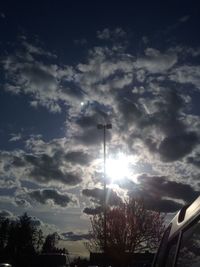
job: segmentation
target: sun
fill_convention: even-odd
[[[119,180],[126,178],[124,177],[130,177],[131,175],[131,171],[130,167],[131,161],[130,157],[127,156],[121,153],[120,153],[115,156],[116,157],[111,157],[107,159],[106,164],[106,176],[111,179],[111,183],[115,183],[113,182]]]

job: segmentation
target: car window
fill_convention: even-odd
[[[177,267],[199,267],[200,265],[200,222],[198,219],[198,221],[192,224],[188,229],[183,232],[181,240],[181,244],[178,256],[177,263]]]
[[[167,255],[165,259],[165,265],[162,266],[168,267],[172,267],[174,263],[174,260],[177,247],[178,241],[178,236],[172,240],[169,244],[168,246],[168,250],[166,255]]]
[[[156,259],[156,261],[154,265],[156,267],[164,266],[163,265],[163,260],[165,256],[168,242],[168,238],[170,233],[171,227],[171,226],[170,224],[166,230],[165,230],[160,246]]]

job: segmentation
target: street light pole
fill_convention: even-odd
[[[112,128],[112,124],[98,124],[97,127],[99,130],[103,129],[103,148],[104,164],[104,171],[103,169],[104,177],[104,209],[104,253],[106,253],[107,245],[107,227],[106,222],[107,218],[106,209],[106,200],[107,196],[106,187],[106,129],[110,129]]]

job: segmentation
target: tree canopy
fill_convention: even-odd
[[[55,252],[57,248],[56,249],[56,245],[57,245],[59,240],[59,236],[57,232],[52,233],[54,234],[48,234],[45,239],[45,241],[42,248],[42,252],[44,253],[48,253]]]
[[[0,217],[0,262],[8,262],[12,264],[17,267],[18,266],[23,267],[28,266],[30,262],[32,262],[36,255],[42,252],[49,253],[67,253],[67,249],[61,249],[56,247],[59,239],[58,233],[48,234],[44,240],[43,233],[38,224],[34,223],[33,218],[24,213],[22,216],[11,218]]]
[[[107,237],[106,248],[106,252],[109,254],[115,253],[115,255],[122,255],[126,253],[130,253],[143,252],[147,250],[152,251],[157,247],[161,238],[162,234],[164,230],[164,216],[157,212],[146,209],[143,201],[136,199],[132,199],[113,208],[107,208],[106,215],[106,233]],[[104,214],[100,213],[92,216],[91,219],[92,232],[91,230],[92,239],[86,244],[90,251],[104,251]]]

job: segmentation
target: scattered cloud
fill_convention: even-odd
[[[142,188],[147,192],[149,191],[152,196],[158,197],[166,197],[174,199],[180,199],[186,202],[190,202],[195,199],[198,195],[198,191],[196,191],[192,188],[190,184],[187,184],[170,180],[169,179],[168,177],[162,176],[156,176],[142,175],[138,177],[138,180]]]
[[[187,160],[187,162],[193,165],[198,168],[200,168],[200,155],[198,152],[196,155],[188,157]]]
[[[180,66],[171,71],[169,78],[173,81],[178,82],[176,83],[187,84],[191,84],[195,86],[196,88],[200,89],[200,67],[198,66],[194,66],[182,65],[184,66]]]
[[[91,201],[95,203],[96,204],[100,204],[104,203],[104,199],[105,195],[104,190],[99,188],[95,188],[91,189],[83,189],[82,192],[83,195],[91,199]],[[118,196],[116,192],[115,192],[111,189],[107,189],[107,194],[106,192],[107,198],[106,200],[109,206],[110,204],[111,206],[116,205],[120,203],[121,203],[122,199]]]
[[[26,94],[33,98],[30,101],[30,105],[36,108],[40,106],[46,107],[49,111],[54,113],[61,112],[61,103],[63,102],[70,103],[70,100],[76,98],[76,93],[72,96],[70,95],[71,91],[67,89],[66,83],[72,80],[74,73],[71,67],[65,66],[59,66],[53,63],[52,64],[48,64],[37,59],[36,56],[43,56],[53,58],[56,56],[51,53],[46,51],[40,47],[37,47],[27,42],[23,41],[22,46],[24,48],[23,52],[16,52],[16,54],[12,56],[5,57],[2,61],[3,68],[6,74],[7,81],[4,86],[4,90],[5,90],[14,94]]]
[[[122,149],[126,149],[126,153],[139,155],[138,167],[142,161],[144,166],[150,166],[148,179],[140,175],[147,170],[141,168],[140,172],[133,175],[138,176],[139,185],[135,184],[131,176],[128,185],[123,188],[127,194],[145,196],[146,202],[151,204],[156,209],[166,212],[173,212],[196,196],[197,182],[193,181],[190,187],[183,182],[186,177],[197,177],[199,164],[199,133],[200,127],[198,114],[192,114],[193,93],[199,92],[200,84],[199,66],[196,61],[186,64],[186,57],[198,58],[200,48],[186,47],[179,45],[165,49],[161,49],[150,46],[150,38],[143,35],[142,42],[146,49],[137,54],[129,50],[127,44],[128,35],[123,29],[119,28],[112,30],[107,28],[97,32],[97,37],[103,45],[90,48],[86,58],[73,65],[62,65],[58,63],[56,54],[48,51],[41,46],[30,43],[26,38],[21,38],[21,48],[11,54],[5,56],[2,61],[5,82],[4,90],[13,94],[25,95],[31,106],[35,108],[44,107],[50,112],[57,113],[65,112],[66,135],[61,138],[56,138],[47,142],[40,136],[33,136],[26,140],[24,150],[1,151],[0,173],[2,177],[11,178],[1,183],[20,186],[22,180],[31,180],[38,185],[46,188],[32,190],[24,188],[25,193],[33,200],[44,205],[50,203],[59,207],[66,207],[73,201],[70,194],[63,193],[60,188],[67,190],[75,190],[79,187],[83,198],[87,197],[86,206],[90,200],[92,206],[83,208],[84,214],[95,214],[100,212],[104,194],[102,188],[102,181],[97,177],[100,172],[97,160],[103,155],[99,153],[103,140],[103,132],[96,129],[97,123],[112,123],[114,129],[106,132],[106,138],[108,145],[108,153],[113,154]],[[122,201],[115,191],[109,190],[108,204],[113,205]],[[15,204],[24,207],[29,206],[29,199],[23,198],[16,194]],[[19,134],[11,134],[10,142],[18,141],[23,137]],[[179,19],[181,23],[186,22],[190,17],[186,16]],[[75,43],[87,46],[87,42],[83,40]],[[181,189],[188,196],[184,198],[181,194]],[[134,174],[136,168],[134,163],[132,169]],[[163,195],[159,195],[159,190]]]
[[[166,137],[161,143],[158,150],[161,156],[164,161],[173,161],[181,159],[192,151],[195,146],[199,143],[199,139],[196,133],[192,132],[188,133],[184,133],[181,135],[174,136],[170,137]]]
[[[84,208],[83,212],[88,215],[95,215],[101,213],[103,210],[104,209],[100,206],[98,206],[94,208],[90,208],[88,207]]]
[[[184,205],[175,201],[164,199],[154,199],[150,198],[145,201],[145,206],[149,209],[165,213],[172,213],[176,212],[182,208],[183,206]]]
[[[25,48],[28,53],[35,55],[39,55],[51,57],[56,58],[57,56],[45,50],[40,47],[38,47],[26,41],[23,41],[22,44]]]
[[[89,216],[103,212],[104,201],[103,152],[104,130],[97,130],[97,124],[112,123],[112,129],[106,131],[106,155],[110,162],[122,154],[129,168],[124,178],[117,181],[109,175],[106,180],[107,184],[107,205],[114,206],[130,197],[143,198],[147,208],[161,212],[170,213],[167,219],[171,218],[173,213],[196,198],[200,189],[199,175],[200,169],[200,111],[199,107],[200,95],[200,51],[198,27],[199,18],[195,9],[195,4],[189,3],[188,9],[182,2],[171,16],[165,16],[172,11],[169,4],[156,17],[154,5],[149,5],[149,17],[144,17],[143,6],[133,4],[133,10],[124,13],[119,4],[116,11],[111,4],[107,3],[103,21],[98,19],[101,9],[101,5],[94,9],[85,1],[80,10],[72,3],[66,16],[66,4],[56,5],[57,13],[61,15],[58,20],[52,20],[53,8],[46,10],[45,21],[42,16],[37,16],[37,23],[33,24],[38,5],[32,5],[30,9],[23,8],[15,1],[13,5],[0,11],[1,30],[0,83],[1,92],[0,135],[0,215],[15,220],[25,211],[31,214],[33,223],[44,229],[44,233],[55,231],[62,233],[62,245],[68,246],[79,253],[77,247],[90,237],[87,232],[90,223]],[[90,26],[91,9],[93,17],[97,16]],[[121,25],[123,13],[127,16]],[[40,30],[37,25],[42,25]]]
[[[31,164],[32,168],[30,168],[30,174],[29,172],[30,177],[31,177],[37,181],[43,183],[47,183],[51,181],[59,181],[64,184],[75,185],[81,182],[81,178],[78,173],[62,171],[57,161],[58,160],[56,156],[54,157],[44,154],[43,154],[39,156],[31,155],[25,155],[25,161],[30,164]]]
[[[139,68],[143,68],[147,70],[148,72],[153,73],[162,73],[168,70],[174,66],[177,63],[178,59],[176,54],[171,52],[167,52],[162,54],[159,50],[152,48],[147,48],[145,51],[145,56],[137,59],[136,63],[136,67]]]
[[[0,217],[13,217],[13,215],[10,211],[6,210],[1,210],[0,213]]]
[[[65,155],[65,159],[72,163],[83,165],[88,165],[91,160],[91,156],[89,154],[79,150],[80,151],[70,151]]]
[[[22,137],[21,133],[15,134],[14,133],[9,135],[11,135],[11,138],[9,140],[10,142],[14,142],[18,141],[22,139]]]
[[[140,198],[144,200],[145,205],[148,209],[155,210],[162,212],[172,213],[178,211],[184,204],[193,202],[197,198],[199,194],[198,190],[194,190],[190,184],[183,183],[170,180],[170,177],[162,176],[158,176],[146,174],[142,174],[137,177],[138,183],[136,184],[132,183],[132,185],[129,184],[128,191],[128,195],[133,197]]]
[[[0,17],[3,19],[7,18],[5,17],[7,16],[3,13],[0,13]]]
[[[107,28],[106,28],[101,31],[97,31],[97,38],[101,39],[102,40],[115,40],[120,38],[124,38],[128,35],[127,34],[122,28],[117,28],[113,30],[111,30]]]
[[[84,38],[80,39],[74,40],[74,42],[76,45],[80,45],[83,46],[87,45],[88,41],[87,43],[87,39]]]
[[[65,194],[63,194],[54,189],[41,189],[39,190],[33,190],[29,192],[28,193],[31,199],[41,204],[45,204],[49,201],[53,201],[53,204],[56,205],[61,206],[59,207],[64,207],[68,206],[69,202],[75,202],[69,195]]]
[[[91,238],[91,235],[88,233],[80,233],[68,232],[64,232],[66,233],[61,233],[61,238],[67,241],[76,241],[87,240]]]
[[[30,178],[38,183],[45,184],[56,183],[60,183],[71,186],[75,186],[81,183],[82,179],[81,174],[82,173],[81,169],[76,167],[72,165],[67,165],[67,164],[63,148],[59,151],[58,147],[58,152],[51,155],[47,153],[34,154],[32,153],[27,153],[23,151],[18,151],[3,153],[1,154],[2,162],[2,166],[1,171],[4,176],[8,176],[9,175],[14,176],[18,179],[25,179]],[[72,160],[75,165],[75,161],[76,163],[75,154]]]
[[[183,23],[188,21],[190,19],[190,15],[186,15],[184,16],[179,19],[179,22]]]
[[[16,198],[15,201],[16,205],[20,207],[27,208],[31,208],[31,204],[25,199]]]

